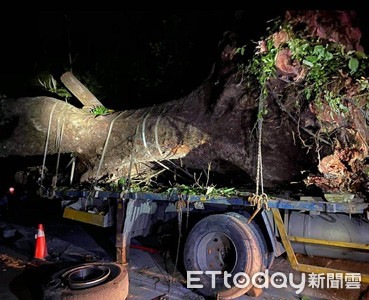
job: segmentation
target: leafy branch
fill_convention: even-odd
[[[94,106],[94,107],[90,109],[90,113],[92,113],[95,117],[99,116],[103,116],[108,115],[114,113],[114,110],[109,109],[104,106],[100,105],[98,106]]]
[[[59,87],[57,82],[53,76],[51,75],[49,75],[43,79],[39,78],[38,77],[38,82],[42,88],[49,92],[57,95],[60,97],[64,98],[65,102],[66,101],[73,96],[68,92],[67,88]]]

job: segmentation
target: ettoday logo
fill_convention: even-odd
[[[337,289],[341,288],[352,289],[359,289],[361,284],[361,273],[336,273],[318,274],[312,273],[308,274],[304,273],[299,274],[300,279],[295,279],[296,274],[290,273],[286,274],[281,272],[275,272],[271,274],[267,268],[264,272],[257,272],[250,277],[247,273],[239,272],[234,275],[225,271],[224,273],[220,271],[187,271],[187,288],[199,289],[203,288],[203,284],[201,284],[201,277],[199,276],[204,274],[211,279],[211,288],[216,289],[216,282],[223,278],[223,285],[227,288],[234,286],[241,289],[247,287],[250,283],[254,286],[261,289],[266,288],[273,287],[278,289],[290,287],[294,288],[296,294],[300,294],[306,286],[313,288],[326,288]]]

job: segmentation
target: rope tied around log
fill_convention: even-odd
[[[61,154],[61,150],[63,135],[64,131],[65,119],[64,113],[68,103],[65,101],[57,121],[56,138],[55,142],[55,146],[57,150],[57,159],[56,163],[55,174],[52,180],[52,185],[51,183],[52,189],[52,193],[54,197],[56,189],[57,188],[58,176],[60,161]]]
[[[264,103],[264,96],[262,91],[259,98],[258,117],[257,126],[258,124],[258,150],[257,159],[256,182],[256,189],[255,193],[249,196],[248,200],[252,206],[257,207],[253,214],[248,221],[247,224],[249,224],[257,214],[263,207],[267,210],[269,210],[268,201],[268,195],[264,192],[263,175],[262,152],[262,135],[263,125]],[[259,195],[259,188],[260,187],[261,192]]]
[[[54,112],[56,107],[58,103],[56,102],[53,106],[51,110],[49,115],[48,126],[47,131],[45,144],[44,149],[43,160],[42,167],[40,172],[40,176],[38,180],[39,185],[42,190],[43,188],[43,181],[45,178],[46,161],[47,153],[49,142],[51,129],[51,125]]]
[[[101,156],[96,174],[94,179],[91,185],[88,197],[89,200],[91,200],[91,205],[93,205],[93,195],[96,189],[98,180],[100,175],[100,173],[104,160],[106,151],[110,140],[111,134],[115,121],[125,113],[127,111],[122,111],[111,121],[108,132],[103,149]]]

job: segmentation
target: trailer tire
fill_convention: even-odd
[[[113,299],[127,299],[129,287],[129,282],[127,269],[118,263],[108,262],[102,262],[100,263],[93,263],[83,264],[63,269],[53,274],[50,281],[45,284],[43,290],[43,300],[54,300],[58,299],[69,300],[90,300]],[[109,270],[107,275],[101,283],[94,285],[91,284],[90,287],[82,288],[73,288],[67,283],[62,275],[78,268],[83,268],[98,267],[100,266]],[[93,276],[88,276],[91,283],[94,279]],[[88,282],[88,280],[81,280],[81,282]]]
[[[238,219],[234,216],[226,214],[221,214],[217,215],[210,215],[199,221],[191,230],[187,238],[184,249],[184,264],[186,271],[198,271],[193,282],[191,280],[191,276],[187,274],[187,287],[191,288],[201,283],[202,287],[196,287],[195,290],[206,297],[218,295],[220,299],[234,299],[246,293],[252,286],[251,279],[254,274],[262,269],[262,256],[257,237],[251,228],[245,225]],[[212,275],[204,273],[207,271],[221,271],[223,275],[216,277],[212,285]],[[223,276],[226,272],[232,276],[225,280]],[[241,273],[246,276],[234,276]],[[225,285],[225,282],[230,285],[230,288]],[[250,281],[244,281],[248,277]]]
[[[251,217],[251,216],[248,212],[244,211],[239,211],[241,212],[229,212],[225,214],[233,216],[235,217],[241,221],[245,226],[249,226],[254,233],[257,238],[258,243],[261,250],[262,258],[262,262],[263,262],[261,271],[265,271],[266,269],[271,267],[272,263],[272,261],[271,256],[274,257],[272,256],[274,255],[269,255],[268,246],[265,237],[258,224],[253,220],[248,224],[247,223]]]

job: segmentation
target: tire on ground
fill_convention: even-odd
[[[75,266],[61,270],[52,275],[50,280],[43,288],[43,300],[55,300],[59,299],[68,300],[74,299],[77,300],[96,300],[107,299],[121,300],[127,299],[129,287],[129,281],[127,269],[118,263],[110,262],[99,262],[95,263],[91,263]],[[81,267],[84,266],[103,266],[110,269],[110,273],[108,277],[105,281],[98,285],[82,289],[71,289],[68,285],[63,282],[62,275],[69,270],[77,267]]]
[[[246,293],[252,286],[251,281],[246,286],[245,276],[240,276],[235,279],[241,280],[234,284],[234,276],[240,273],[246,273],[250,279],[254,274],[262,269],[262,256],[260,247],[257,237],[251,228],[242,223],[239,219],[234,216],[225,214],[207,216],[196,224],[190,232],[186,241],[184,249],[184,265],[187,271],[202,271],[202,273],[193,276],[200,280],[191,282],[192,285],[200,284],[204,287],[195,289],[205,297],[218,295],[222,299],[234,299]],[[204,273],[206,271],[222,271],[222,275],[215,278],[213,287],[211,276]],[[232,276],[225,281],[231,286],[227,288],[224,283],[225,282],[223,275],[226,270]]]

